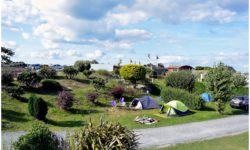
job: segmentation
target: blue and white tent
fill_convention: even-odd
[[[160,108],[160,107],[155,101],[152,97],[148,96],[144,96],[140,98],[135,98],[131,103],[131,107],[135,108],[136,109],[147,109]]]
[[[203,100],[203,101],[207,102],[211,102],[212,100],[212,98],[208,93],[204,92],[206,93],[202,93],[201,96]]]

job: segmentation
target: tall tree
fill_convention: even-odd
[[[219,113],[223,113],[225,108],[225,103],[230,99],[233,86],[233,74],[231,70],[225,64],[220,62],[219,64],[209,71],[205,80],[207,85],[207,87],[212,94],[214,98],[214,101],[217,102],[217,110]]]
[[[1,56],[2,60],[1,63],[6,64],[8,64],[12,62],[10,59],[10,57],[14,55],[15,54],[11,49],[3,47],[1,47]]]

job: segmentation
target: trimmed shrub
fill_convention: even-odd
[[[19,86],[16,86],[12,87],[8,87],[7,90],[8,93],[11,97],[19,99],[21,94],[25,93],[24,92],[23,88],[22,88]]]
[[[13,81],[13,77],[11,73],[2,73],[1,77],[1,81],[3,85],[11,85],[11,84]]]
[[[138,149],[138,143],[136,134],[131,130],[130,130],[118,123],[115,124],[107,122],[103,122],[101,121],[100,125],[94,127],[91,121],[88,126],[79,131],[76,132],[68,138],[69,140],[70,149],[75,150],[105,150],[115,150],[119,149],[126,150],[134,150]]]
[[[92,80],[92,83],[94,87],[96,90],[100,90],[100,89],[105,87],[105,80],[100,78],[96,78]]]
[[[109,93],[109,95],[113,96],[115,99],[118,99],[122,97],[125,91],[125,89],[123,87],[119,86],[117,87],[115,87],[112,89],[111,90]]]
[[[96,103],[96,99],[98,98],[99,94],[96,92],[91,92],[86,95],[87,100],[93,103]]]
[[[205,84],[204,84],[201,82],[195,82],[194,87],[194,91],[193,89],[194,93],[201,95],[199,94],[201,94],[205,92],[206,92],[206,88]]]
[[[162,100],[167,103],[168,102],[172,100],[179,100],[185,104],[188,108],[193,109],[201,109],[202,107],[203,102],[200,96],[193,94],[190,93],[184,90],[176,88],[166,87],[162,89],[161,94]]]
[[[66,76],[67,79],[71,79],[77,75],[78,74],[78,70],[71,66],[67,66],[63,68],[63,72]]]
[[[48,78],[46,79],[51,78],[55,78],[56,76],[56,72],[57,74],[56,70],[48,66],[42,66],[40,70],[39,71],[39,75],[43,78]]]
[[[24,71],[20,74],[18,75],[17,80],[23,84],[27,87],[29,88],[32,87],[37,86],[41,80],[41,77],[39,75],[38,76],[36,72],[33,72],[27,71],[26,70]]]
[[[37,97],[34,95],[32,95],[29,99],[28,104],[28,108],[30,115],[40,120],[44,120],[46,119],[47,111],[48,113],[48,108],[47,104],[42,98],[38,97]]]
[[[59,93],[57,97],[57,105],[61,108],[59,109],[68,110],[73,106],[74,98],[71,94],[70,92],[66,91],[63,91],[59,92]]]
[[[45,126],[41,124],[35,124],[34,126],[33,124],[31,131],[27,134],[20,137],[19,137],[18,141],[14,142],[13,145],[14,150],[59,150],[65,147],[66,143],[60,138],[59,138],[54,134]]]
[[[57,91],[62,89],[62,87],[59,82],[56,81],[51,79],[45,79],[41,81],[42,87],[44,90],[48,90]]]
[[[192,92],[192,91],[194,87],[195,80],[195,76],[193,75],[191,71],[180,71],[178,72],[172,72],[168,73],[165,79],[166,83],[166,85],[174,88],[178,88],[186,90],[190,92]]]
[[[132,64],[127,64],[129,65],[124,65],[120,70],[120,74],[125,80],[129,80],[133,85],[134,83],[134,87],[136,87],[136,82],[140,80],[144,80],[146,75],[146,71],[145,67],[141,66],[142,65]]]

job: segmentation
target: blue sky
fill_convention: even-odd
[[[164,63],[165,66],[172,65],[182,65],[186,64],[194,66],[211,66],[220,61],[232,66],[239,71],[248,72],[248,0],[190,0],[186,1],[180,0],[130,0],[124,1],[120,0],[75,0],[71,1],[61,0],[56,0],[52,1],[46,0],[4,0],[2,7],[2,46],[10,48],[15,51],[14,61],[22,61],[29,63],[56,64],[55,63],[71,65],[77,60],[95,59],[102,63],[118,64],[120,58],[123,64],[129,63],[131,59],[135,63]],[[149,53],[151,57],[151,61],[147,57]]]

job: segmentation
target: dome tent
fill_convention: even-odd
[[[211,102],[212,101],[212,97],[207,93],[202,93],[201,96],[203,100],[203,101],[207,102]]]
[[[152,97],[148,96],[146,96],[139,98],[135,98],[131,103],[130,107],[134,108],[135,109],[147,109],[160,108],[160,107],[155,101]]]
[[[165,104],[164,103],[160,110],[160,113],[164,114],[164,113],[168,116],[183,116],[188,115],[192,113],[188,108],[186,105],[181,102],[176,100],[173,100],[169,102]]]

